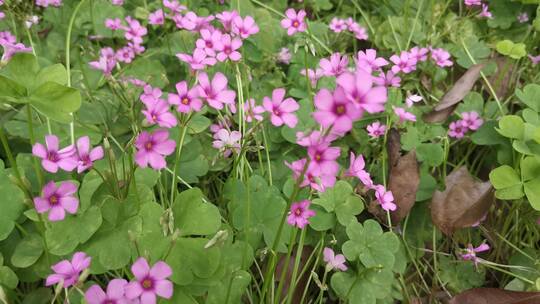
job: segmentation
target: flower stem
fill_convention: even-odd
[[[290,285],[287,296],[287,300],[286,304],[291,304],[293,294],[296,289],[291,287],[296,287],[296,284],[295,284],[299,266],[302,255],[302,254],[304,243],[307,227],[301,230],[301,232],[300,239],[297,248],[295,259],[292,276],[291,275]]]

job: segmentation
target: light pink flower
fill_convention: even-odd
[[[240,142],[242,137],[240,132],[236,131],[229,132],[227,129],[220,129],[215,135],[215,139],[217,139],[213,141],[213,147],[217,149],[222,153],[223,153],[224,157],[229,157],[233,152],[239,154],[241,147]]]
[[[169,300],[173,294],[173,283],[167,279],[172,275],[172,270],[168,264],[162,261],[157,261],[150,269],[150,267],[146,259],[141,257],[132,265],[131,270],[136,280],[131,282],[125,287],[125,296],[130,300],[140,299],[140,304],[153,304],[158,303],[156,299],[158,296]]]
[[[197,112],[201,110],[203,105],[201,100],[199,98],[199,91],[198,86],[188,90],[188,85],[186,81],[181,81],[176,84],[176,88],[177,94],[171,93],[168,94],[168,102],[172,105],[176,105],[178,112],[184,113],[188,113],[192,111]]]
[[[135,57],[135,53],[132,48],[131,48],[127,46],[116,51],[115,57],[117,61],[126,63],[130,63]]]
[[[326,267],[326,271],[335,270],[333,269],[338,270],[345,271],[349,268],[345,265],[345,260],[346,262],[344,255],[342,254],[335,255],[334,251],[331,248],[325,247],[323,251],[323,260],[327,263]]]
[[[145,85],[143,89],[143,92],[139,98],[145,104],[150,104],[154,103],[159,100],[162,95],[162,92],[160,88],[155,88],[149,85]]]
[[[176,144],[174,140],[169,139],[169,132],[165,130],[160,129],[152,133],[144,131],[140,133],[135,141],[135,146],[138,150],[135,155],[135,161],[141,168],[151,167],[157,170],[165,168],[166,166],[165,156],[172,154],[175,150]]]
[[[332,143],[336,138],[337,140],[337,136],[336,136],[330,132],[330,134],[326,135],[325,135],[319,131],[313,131],[308,135],[303,132],[297,132],[296,135],[297,140],[297,144],[302,146],[304,147],[308,147],[317,145],[321,144],[328,145]]]
[[[233,18],[232,27],[232,33],[233,33],[239,36],[243,39],[246,39],[252,35],[253,35],[259,32],[259,28],[252,16],[247,16],[243,19],[241,16],[237,16]]]
[[[79,202],[77,198],[73,196],[77,191],[77,185],[71,182],[61,182],[60,186],[56,187],[55,181],[51,181],[42,188],[42,197],[35,197],[33,200],[37,213],[42,214],[48,212],[48,219],[53,222],[64,220],[66,211],[71,214],[75,214],[78,210]]]
[[[295,226],[302,229],[309,224],[309,218],[315,216],[315,211],[309,209],[311,202],[308,200],[304,200],[299,202],[293,203],[287,217],[287,223],[292,226]]]
[[[202,29],[200,32],[201,37],[196,41],[196,45],[198,49],[203,49],[208,56],[213,57],[216,55],[216,46],[221,43],[222,33],[218,30],[213,31],[206,29]]]
[[[539,62],[540,64],[540,55],[534,56],[533,56],[530,54],[528,54],[528,56],[531,61],[533,66],[536,66]]]
[[[373,71],[380,70],[380,68],[389,64],[387,60],[381,57],[377,57],[377,51],[374,49],[366,49],[368,50],[358,52],[355,58],[356,68],[362,68],[369,72]]]
[[[224,104],[234,106],[236,95],[235,91],[227,89],[228,80],[223,74],[219,72],[215,74],[213,79],[210,81],[207,74],[203,72],[198,75],[198,83],[199,97],[205,100],[209,105],[215,109],[219,110],[223,109]]]
[[[517,17],[519,23],[525,23],[529,21],[529,17],[527,13],[528,12],[522,12],[524,13],[520,13]]]
[[[87,256],[84,252],[76,252],[73,256],[71,261],[67,260],[63,260],[56,264],[50,268],[56,273],[50,275],[47,277],[45,285],[48,286],[54,285],[58,283],[62,283],[62,287],[66,288],[70,287],[74,285],[78,282],[80,274],[88,268],[89,268],[91,261],[91,257]]]
[[[125,288],[129,282],[123,279],[112,279],[108,284],[106,293],[99,285],[92,285],[85,293],[85,299],[88,304],[134,304],[125,297]]]
[[[294,9],[290,8],[285,11],[286,18],[281,21],[281,26],[287,30],[287,35],[291,36],[298,32],[304,32],[308,29],[304,19],[307,13],[303,10],[296,12]]]
[[[41,158],[41,164],[45,170],[51,173],[56,173],[59,167],[60,168],[68,172],[72,171],[78,166],[77,160],[73,157],[75,153],[75,149],[73,145],[68,146],[62,149],[59,149],[59,140],[57,136],[53,135],[45,135],[45,146],[40,143],[35,143],[32,148],[32,154],[37,157]]]
[[[273,89],[272,97],[263,97],[263,106],[267,112],[271,113],[271,123],[275,126],[281,126],[284,124],[291,128],[295,127],[298,121],[297,117],[295,113],[299,108],[298,103],[292,98],[288,98],[284,99],[285,95],[285,89],[281,88]]]
[[[345,22],[345,20],[334,17],[331,21],[329,25],[329,28],[336,33],[339,33],[343,31],[348,29],[347,25]]]
[[[104,156],[104,152],[102,147],[98,146],[92,149],[91,150],[90,140],[88,136],[83,136],[77,140],[76,147],[77,147],[77,151],[75,156],[77,160],[78,165],[77,166],[77,173],[80,173],[84,171],[93,167],[93,163],[98,160],[102,159]]]
[[[391,87],[400,87],[401,83],[401,79],[400,77],[395,75],[390,69],[386,74],[384,72],[380,72],[378,76],[373,79],[374,83],[380,86],[384,86],[388,88]]]
[[[402,51],[399,56],[395,54],[390,57],[390,62],[391,60],[394,64],[391,69],[394,74],[396,74],[400,72],[402,72],[406,74],[410,73],[416,69],[417,60],[413,57],[406,51]]]
[[[470,260],[474,262],[474,263],[476,267],[479,262],[481,262],[481,259],[476,256],[476,254],[482,252],[487,251],[491,248],[488,244],[484,243],[479,246],[475,248],[472,244],[468,244],[467,248],[465,249],[465,253],[460,254],[461,258],[464,260]]]
[[[234,10],[232,11],[223,11],[223,12],[216,15],[216,17],[221,23],[226,31],[228,32],[232,31],[233,22],[235,18],[239,16],[238,12]]]
[[[165,17],[164,13],[162,9],[159,9],[154,12],[150,13],[148,18],[149,24],[156,25],[163,25],[165,21]]]
[[[284,64],[289,64],[292,57],[291,53],[290,53],[289,49],[284,47],[285,48],[281,48],[280,52],[279,52],[277,57],[278,61]]]
[[[384,135],[386,131],[386,125],[380,123],[380,122],[377,121],[367,126],[368,135],[373,138],[377,138]]]
[[[367,187],[370,188],[374,185],[373,184],[370,174],[365,170],[365,163],[363,155],[359,154],[357,158],[352,151],[350,154],[350,166],[346,174],[347,176],[356,177]]]
[[[349,30],[354,34],[356,39],[361,40],[367,40],[368,38],[368,34],[366,29],[355,22],[351,23],[349,23]]]
[[[261,114],[265,112],[265,111],[264,107],[257,105],[255,99],[252,98],[247,101],[244,105],[245,118],[247,122],[251,122],[255,120],[259,121],[263,121],[263,117]]]
[[[316,87],[317,87],[318,80],[323,76],[323,71],[320,69],[313,70],[313,69],[303,69],[300,72],[300,74],[306,76],[306,72],[307,74],[307,76],[310,81],[311,87],[315,88]]]
[[[464,125],[462,120],[458,120],[458,121],[451,122],[449,126],[448,135],[450,137],[457,138],[459,139],[464,137],[466,132],[467,132],[468,128]]]
[[[319,176],[319,172],[323,172],[330,175],[336,175],[339,170],[339,165],[336,160],[339,158],[341,152],[338,147],[330,147],[329,144],[323,143],[308,147],[307,151],[308,155],[311,159],[310,166],[313,166],[314,174]]]
[[[478,6],[482,4],[481,0],[464,0],[464,4],[467,6]]]
[[[393,107],[394,113],[398,116],[399,120],[399,123],[403,123],[406,121],[410,121],[414,122],[416,121],[416,117],[415,115],[411,113],[406,111],[405,109],[398,107]]]
[[[211,66],[215,65],[217,61],[214,57],[208,57],[207,53],[201,49],[197,48],[193,51],[193,55],[181,53],[176,54],[176,57],[182,61],[190,65],[191,70],[204,70],[207,66]]]
[[[161,127],[167,128],[171,128],[177,125],[177,121],[175,116],[169,112],[169,104],[165,101],[160,99],[152,103],[145,103],[146,108],[142,112],[145,116],[147,121],[150,125],[157,124]]]
[[[453,64],[454,63],[450,60],[450,56],[449,52],[441,48],[431,49],[431,56],[432,58],[438,66],[443,67],[448,66],[452,66]]]
[[[387,89],[382,86],[373,86],[373,78],[370,73],[362,69],[357,69],[355,73],[346,72],[337,78],[337,84],[343,88],[348,99],[356,105],[360,109],[369,113],[375,113],[384,111],[384,104],[387,99]]]
[[[481,127],[483,123],[483,119],[481,118],[477,112],[473,111],[469,112],[465,112],[461,113],[462,121],[463,126],[464,126],[471,130],[477,130]]]
[[[114,5],[118,6],[122,6],[124,4],[124,0],[111,0],[111,3]]]
[[[347,71],[348,59],[346,55],[343,56],[339,53],[333,53],[329,59],[325,58],[321,59],[319,63],[319,66],[324,76],[333,76],[337,77]]]
[[[489,10],[489,8],[487,4],[482,3],[482,9],[481,11],[478,15],[478,17],[484,17],[490,19],[492,18],[492,14]]]
[[[336,179],[335,175],[326,173],[316,169],[311,163],[305,168],[306,163],[307,160],[304,158],[299,160],[298,160],[291,163],[285,162],[285,165],[290,168],[293,172],[293,179],[298,180],[304,171],[306,168],[303,178],[302,182],[300,184],[301,188],[309,186],[314,190],[321,192],[324,192],[326,188],[335,186]]]
[[[417,62],[421,62],[426,61],[428,57],[427,55],[429,51],[429,49],[427,48],[423,48],[416,46],[409,50],[409,54],[412,58],[416,59]]]
[[[0,45],[2,45],[4,52],[1,58],[1,62],[4,63],[8,62],[12,57],[14,55],[18,53],[28,53],[32,52],[32,48],[31,47],[27,47],[22,43],[16,43],[16,41],[10,42],[9,40],[3,39],[2,38]]]
[[[114,31],[119,29],[122,27],[121,20],[120,18],[116,18],[112,19],[108,18],[105,21],[105,26],[110,29]]]
[[[338,133],[343,134],[351,130],[353,126],[353,122],[360,118],[363,112],[357,108],[346,96],[342,87],[337,87],[333,94],[326,89],[323,89],[318,92],[314,99],[315,107],[318,109],[313,114],[314,119],[324,128],[332,127],[332,130]]]
[[[186,10],[187,8],[186,6],[182,5],[176,0],[163,0],[163,4],[165,8],[169,9],[174,14],[176,14],[181,13],[181,12]]]
[[[232,61],[239,61],[241,58],[241,54],[237,51],[243,44],[241,39],[237,37],[232,38],[229,34],[225,34],[221,36],[221,40],[215,46],[216,51],[218,51],[216,58],[221,62],[222,62],[228,59]]]
[[[383,210],[390,211],[394,211],[397,209],[397,205],[394,203],[394,199],[393,195],[391,191],[387,191],[386,188],[382,185],[376,185],[374,186],[375,192],[375,196],[378,202],[381,206]]]
[[[413,103],[417,103],[423,100],[423,97],[419,95],[414,94],[412,95],[407,96],[406,100],[405,100],[407,107],[411,107],[415,104]]]
[[[100,51],[100,56],[98,60],[89,62],[89,65],[94,69],[96,69],[102,71],[104,75],[109,76],[116,65],[116,58],[115,53],[113,49],[109,47],[105,47],[107,48],[102,48]]]
[[[124,27],[125,33],[124,35],[125,39],[131,41],[136,44],[142,44],[143,40],[143,36],[147,35],[147,31],[146,27],[143,27],[138,20],[132,18],[132,17],[129,16],[125,18],[125,19],[127,23],[127,27]]]

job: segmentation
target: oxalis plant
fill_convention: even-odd
[[[163,303],[253,304],[342,303],[360,304],[421,303],[477,304],[540,303],[540,57],[540,4],[538,0],[365,0],[225,0],[0,0],[0,143],[0,303],[146,304]]]

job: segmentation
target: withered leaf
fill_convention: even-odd
[[[472,66],[461,76],[450,90],[443,96],[434,110],[439,111],[445,109],[454,105],[461,101],[471,90],[475,83],[478,79],[480,77],[480,73],[485,64],[477,64]]]
[[[423,114],[422,118],[424,122],[431,123],[440,123],[446,121],[447,119],[453,112],[457,106],[458,105],[454,105],[439,111],[433,110],[430,112]]]
[[[497,72],[492,75],[489,79],[490,83],[494,85],[495,92],[500,99],[505,99],[508,94],[512,82],[511,79],[515,66],[514,61],[507,57],[499,56],[494,59],[497,66]]]
[[[289,288],[294,288],[292,303],[300,303],[303,291],[307,287],[309,274],[308,272],[305,272],[301,278],[300,275],[300,271],[297,273],[298,277],[296,278],[297,282],[296,285],[291,285],[291,283],[293,272],[293,267],[295,262],[296,256],[296,247],[289,259],[288,265],[286,265],[287,260],[285,255],[280,256],[276,267],[275,276],[275,280],[279,282],[283,272],[286,268],[285,280],[282,292],[279,299],[284,299],[287,295],[289,291]],[[309,246],[303,246],[298,269],[303,269],[310,266],[308,264],[310,255],[313,253],[313,247]]]
[[[492,186],[489,181],[485,182],[478,181],[473,178],[465,167],[463,166],[449,174],[446,179],[446,187],[445,191],[435,191],[432,199],[431,208],[431,214],[433,223],[444,233],[448,235],[452,234],[455,229],[469,227],[480,221],[490,207],[493,202],[493,195]]]
[[[540,292],[523,292],[511,291],[494,288],[475,288],[463,292],[457,295],[450,300],[447,304],[540,304]]]

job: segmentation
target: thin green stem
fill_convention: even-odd
[[[292,253],[298,230],[299,229],[293,229],[290,239],[287,254],[284,260],[284,265],[282,268],[277,291],[275,295],[275,299],[274,303],[278,304],[281,297],[282,290],[288,273],[288,270]],[[294,290],[294,285],[290,283],[289,290]],[[290,282],[293,282],[292,277]]]
[[[301,230],[301,232],[300,239],[297,248],[295,259],[295,263],[294,263],[292,275],[290,281],[291,283],[288,290],[287,299],[287,304],[291,304],[292,298],[293,298],[293,294],[296,289],[296,284],[295,284],[302,255],[302,254],[305,238],[307,228],[305,228]]]

